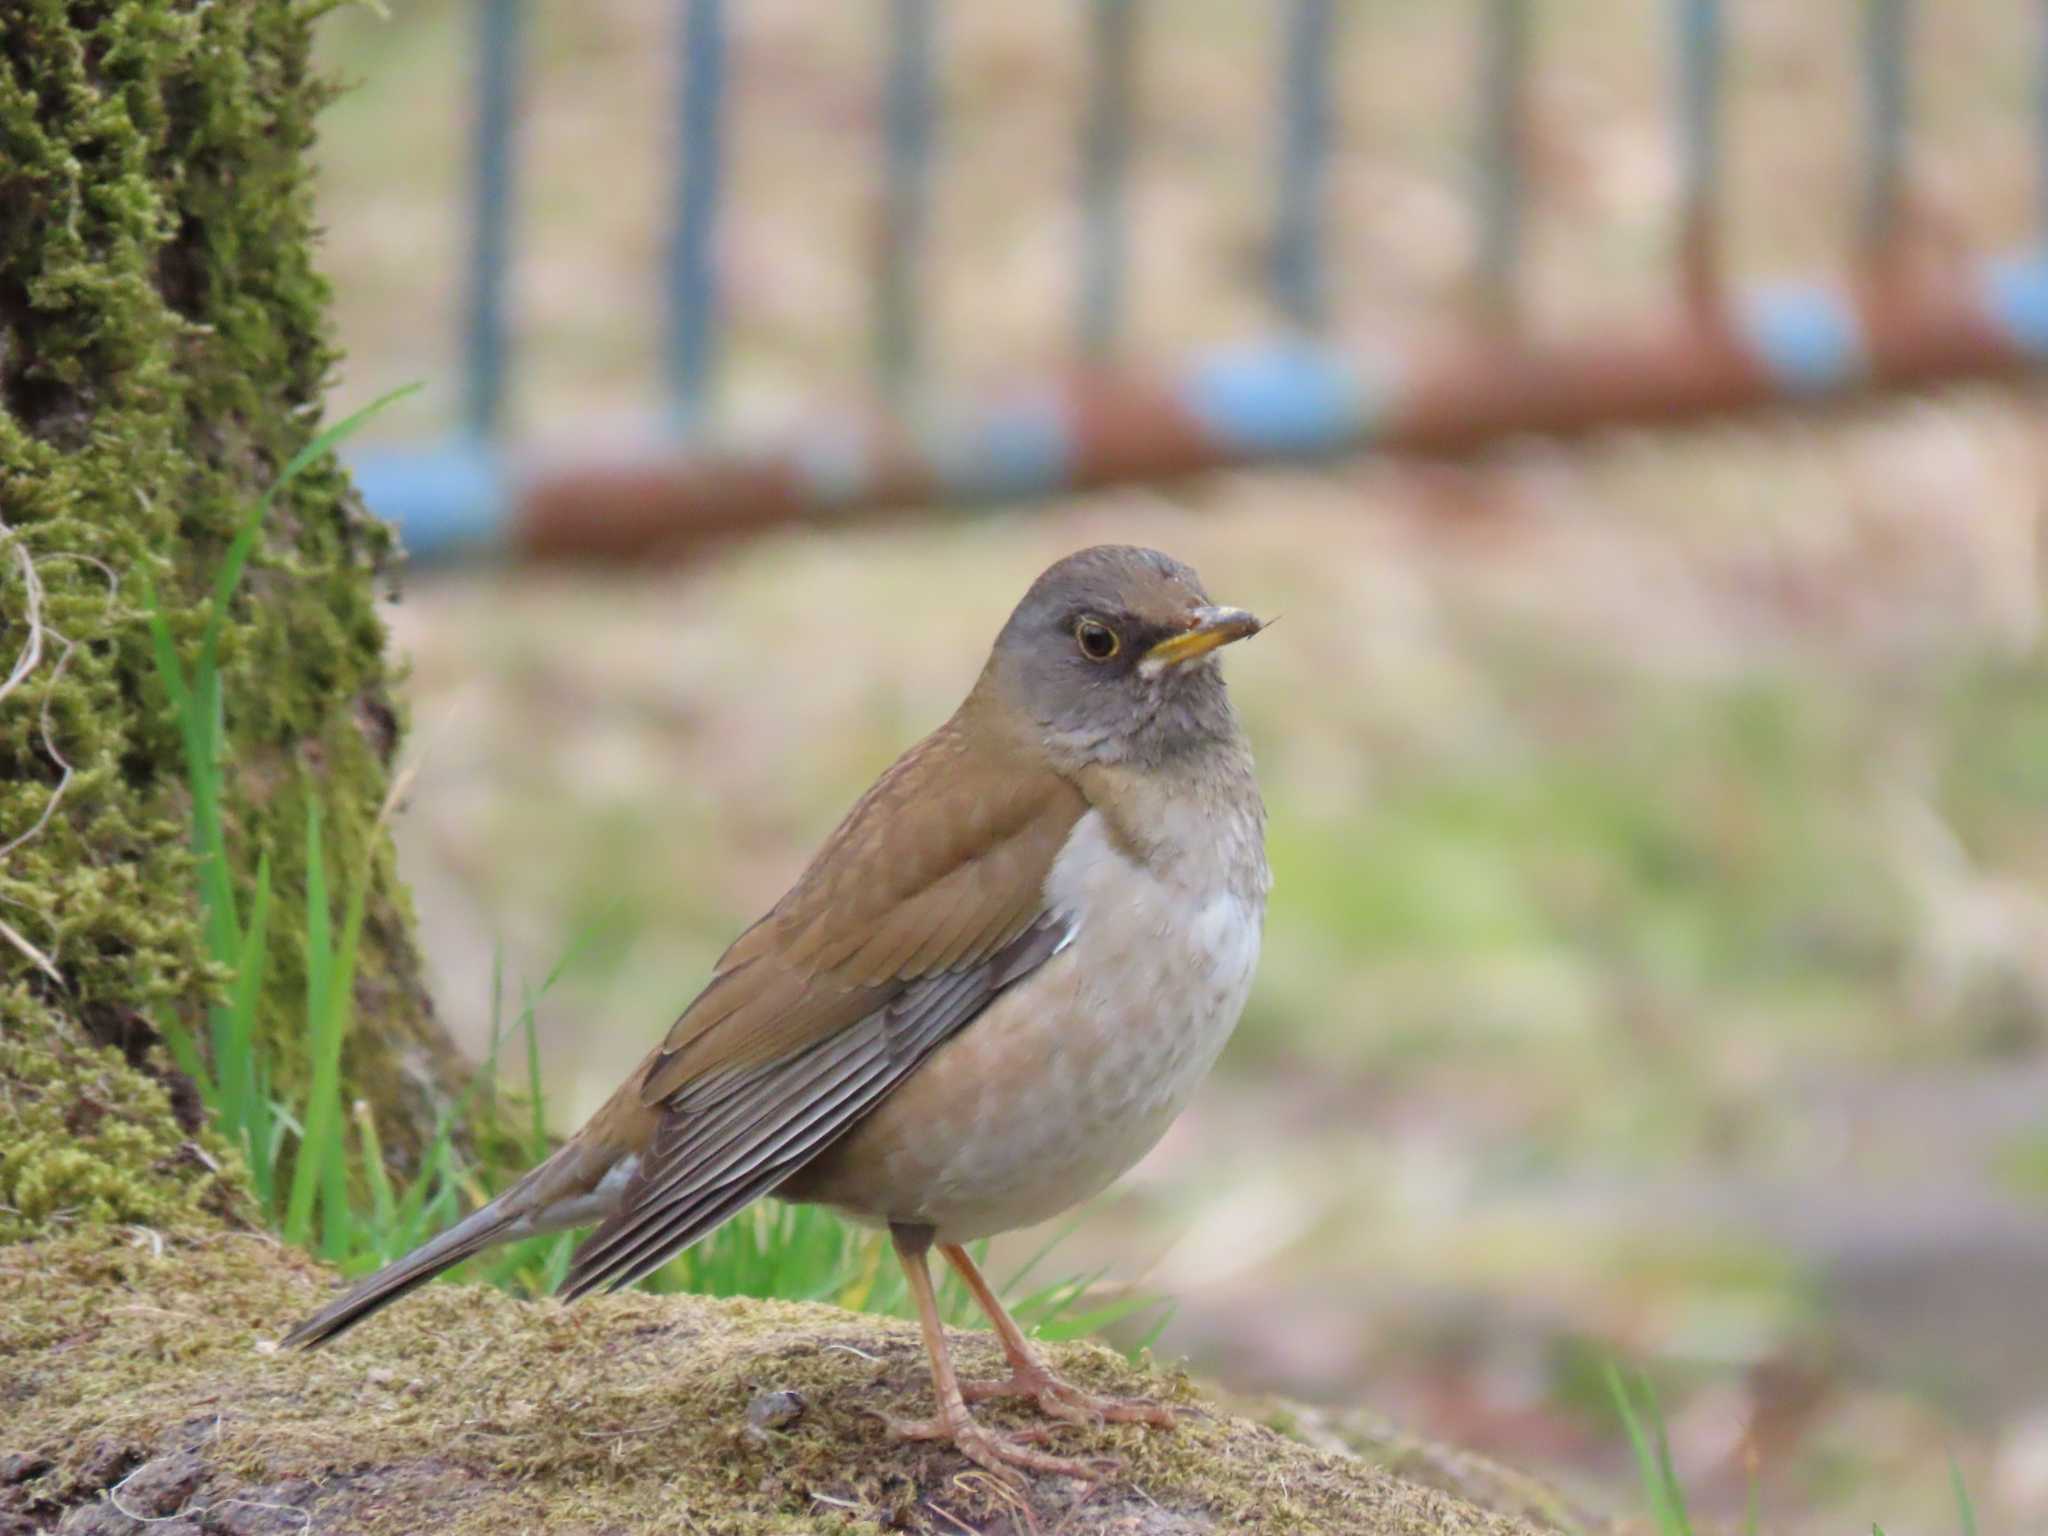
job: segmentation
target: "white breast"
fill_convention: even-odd
[[[903,1091],[916,1100],[921,1079],[950,1084],[953,1092],[921,1106],[936,1119],[915,1142],[903,1142],[891,1182],[916,1193],[915,1207],[888,1214],[935,1225],[941,1241],[964,1241],[1045,1219],[1098,1192],[1147,1152],[1190,1099],[1239,1019],[1258,957],[1266,875],[1255,813],[1234,824],[1209,825],[1172,867],[1160,871],[1125,854],[1099,811],[1079,822],[1047,879],[1048,904],[1075,917],[1075,935],[1064,951],[1008,992],[937,1056]]]

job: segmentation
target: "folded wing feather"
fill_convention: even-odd
[[[579,1250],[564,1289],[567,1297],[636,1280],[783,1181],[831,1144],[1003,990],[1044,963],[1070,939],[1068,915],[1045,908],[1045,877],[1087,805],[1074,785],[949,725],[908,753],[863,797],[786,897],[727,950],[706,990],[688,1007],[643,1070],[639,1098],[662,1116],[620,1205]]]

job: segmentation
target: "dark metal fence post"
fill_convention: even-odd
[[[1330,83],[1336,12],[1332,0],[1294,0],[1288,14],[1281,80],[1279,182],[1271,261],[1273,300],[1286,320],[1305,332],[1321,331],[1328,317],[1322,243],[1323,227],[1322,179],[1331,133]]]
[[[1681,171],[1678,253],[1682,290],[1688,309],[1697,319],[1715,312],[1720,297],[1718,220],[1720,165],[1720,108],[1722,77],[1723,21],[1721,0],[1678,0],[1678,124]]]
[[[2048,0],[2044,0],[2039,9],[2036,27],[2036,68],[2035,85],[2037,218],[2036,248],[2048,251]]]
[[[1487,0],[1483,33],[1479,141],[1479,203],[1478,286],[1483,305],[1495,319],[1511,318],[1515,304],[1514,283],[1521,259],[1530,18],[1527,0]]]
[[[1863,258],[1873,265],[1881,262],[1898,231],[1904,185],[1904,161],[1910,121],[1910,87],[1907,52],[1911,21],[1910,0],[1867,0],[1863,40],[1866,128],[1865,175],[1859,233]]]
[[[1082,354],[1092,360],[1102,360],[1113,352],[1122,323],[1127,260],[1126,203],[1130,150],[1137,0],[1090,0],[1088,87],[1081,151],[1082,251],[1077,329]]]
[[[509,364],[505,295],[510,250],[519,59],[525,0],[479,0],[479,86],[475,124],[470,276],[465,327],[465,427],[475,437],[495,436],[502,425],[506,375]]]
[[[934,110],[933,62],[934,0],[889,0],[889,59],[885,91],[885,184],[880,241],[881,258],[876,293],[876,372],[885,397],[899,408],[907,404],[916,387],[924,363],[918,290],[928,215]]]
[[[668,373],[671,392],[686,432],[703,428],[718,358],[719,297],[714,266],[722,155],[721,134],[725,76],[725,24],[723,0],[686,0],[682,31],[683,67],[678,119],[678,175],[675,187],[676,224],[668,261]]]

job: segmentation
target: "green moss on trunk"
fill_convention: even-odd
[[[283,0],[12,0],[0,10],[0,523],[0,677],[24,654],[34,593],[40,591],[42,662],[0,705],[0,845],[24,838],[0,859],[0,915],[49,965],[0,943],[0,1092],[20,1114],[69,1127],[64,1146],[15,1145],[0,1163],[0,1238],[32,1230],[57,1210],[143,1222],[206,1200],[203,1150],[141,1074],[165,1075],[154,1031],[173,1017],[196,1029],[223,979],[202,950],[176,727],[153,672],[143,582],[153,579],[185,644],[198,634],[215,565],[262,490],[316,429],[333,355],[323,323],[328,291],[311,263],[312,197],[305,154],[326,89],[308,68],[310,8]],[[399,728],[372,591],[391,544],[331,462],[301,477],[281,501],[232,610],[223,643],[229,838],[242,890],[267,849],[282,910],[302,909],[306,800],[322,803],[332,867],[370,882],[349,1081],[386,1114],[395,1145],[406,1148],[453,1056],[427,1005],[390,845],[377,821]],[[262,1017],[288,1093],[302,1082],[303,924],[276,923]],[[104,1096],[115,1113],[74,1112]]]

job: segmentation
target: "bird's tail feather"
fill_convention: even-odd
[[[583,1224],[603,1214],[592,1199],[611,1163],[573,1141],[470,1216],[371,1275],[295,1327],[280,1341],[287,1348],[312,1348],[324,1344],[378,1310],[459,1263],[501,1243]]]
[[[366,1278],[325,1307],[296,1325],[281,1341],[288,1348],[313,1348],[325,1343],[437,1275],[500,1241],[510,1219],[487,1206],[418,1248]]]

